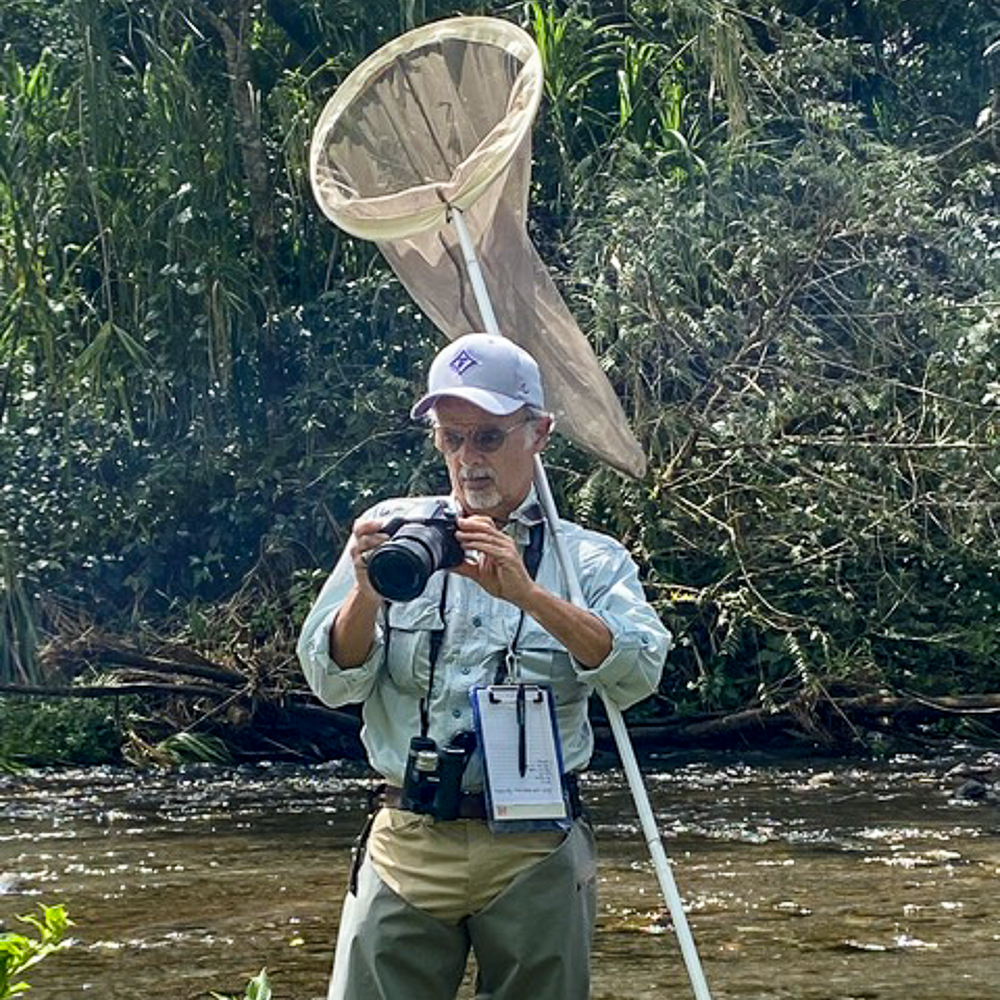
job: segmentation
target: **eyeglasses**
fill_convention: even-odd
[[[466,434],[453,429],[436,425],[434,429],[435,443],[440,450],[447,453],[454,453],[460,450],[468,439],[475,451],[482,453],[492,453],[498,451],[506,442],[508,437],[513,431],[536,418],[529,417],[505,429],[494,426],[480,427]]]

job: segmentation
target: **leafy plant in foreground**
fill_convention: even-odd
[[[9,1000],[26,992],[31,986],[25,981],[15,979],[53,952],[66,946],[65,935],[72,922],[68,919],[64,906],[60,904],[53,906],[41,905],[42,917],[31,915],[17,917],[21,921],[37,931],[38,937],[34,938],[15,932],[0,933],[0,1000]]]

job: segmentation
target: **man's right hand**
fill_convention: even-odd
[[[355,572],[355,584],[342,605],[331,627],[328,642],[329,655],[337,665],[345,670],[361,665],[367,657],[375,637],[375,622],[382,599],[368,581],[367,562],[372,552],[387,541],[390,536],[381,531],[383,521],[369,520],[354,522],[347,550]]]
[[[365,598],[379,602],[381,599],[368,580],[367,563],[374,551],[391,538],[381,530],[383,522],[378,520],[359,521],[354,523],[350,540],[348,544],[348,550],[354,569],[357,588]]]

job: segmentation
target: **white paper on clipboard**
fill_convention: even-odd
[[[525,683],[522,688],[523,738],[518,716],[518,685],[495,685],[474,688],[473,700],[485,762],[487,789],[493,820],[500,822],[567,820],[569,815],[563,788],[561,759],[549,688]]]

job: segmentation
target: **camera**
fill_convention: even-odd
[[[375,590],[388,600],[406,602],[422,594],[430,576],[436,571],[460,565],[466,555],[456,539],[457,521],[454,514],[436,511],[430,518],[394,518],[382,527],[382,532],[391,535],[390,540],[373,551],[367,565],[368,579]]]
[[[425,736],[413,736],[410,745],[399,806],[406,811],[430,815],[439,820],[455,820],[459,815],[462,776],[475,745],[475,734],[471,732],[459,732],[452,737],[447,744],[439,748],[433,739]]]

